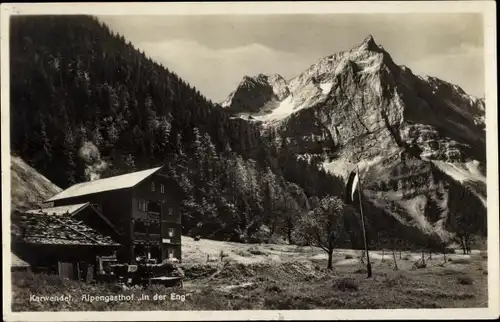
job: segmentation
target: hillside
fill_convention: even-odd
[[[296,156],[316,163],[318,167],[345,178],[357,163],[360,167],[365,187],[366,205],[371,213],[384,212],[369,224],[375,230],[398,230],[389,227],[392,222],[409,230],[411,238],[418,239],[437,234],[446,241],[451,235],[453,223],[449,196],[454,190],[464,190],[467,200],[453,202],[473,204],[480,233],[485,231],[486,210],[485,167],[486,156],[485,139],[485,101],[467,94],[458,86],[436,78],[416,76],[408,67],[395,64],[389,53],[369,35],[359,46],[320,59],[295,78],[277,83],[264,75],[245,78],[223,104],[228,112],[259,126],[263,134],[273,140],[275,145],[294,152]],[[279,97],[275,92],[285,93]],[[264,88],[260,97],[257,93]]]
[[[208,236],[216,239],[251,240],[260,231],[266,231],[258,238],[271,239],[284,232],[286,222],[292,223],[295,216],[307,210],[309,198],[342,193],[342,181],[326,171],[297,158],[290,152],[273,147],[269,139],[261,135],[258,126],[235,118],[165,67],[152,60],[95,18],[87,16],[19,16],[11,19],[11,82],[11,150],[44,176],[63,189],[77,182],[163,165],[184,189],[188,198],[182,202],[184,234]]]
[[[47,179],[47,178],[40,174],[33,168],[25,163],[20,157],[15,156],[11,156],[11,202],[12,210],[17,210],[28,209],[40,206],[41,202],[49,198],[55,194],[62,190]]]

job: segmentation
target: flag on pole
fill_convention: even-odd
[[[354,199],[355,193],[358,188],[359,178],[358,172],[354,169],[350,174],[347,182],[345,196],[346,201],[345,199],[346,204],[352,204],[354,203]]]

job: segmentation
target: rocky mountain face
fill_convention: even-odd
[[[360,167],[365,185],[365,194],[374,207],[395,218],[403,225],[415,227],[426,235],[436,233],[445,239],[449,223],[447,195],[454,182],[473,192],[472,197],[477,205],[477,218],[486,218],[485,129],[485,101],[468,95],[459,87],[434,77],[423,77],[415,75],[408,67],[397,65],[388,53],[370,35],[358,46],[348,51],[338,53],[322,58],[298,76],[284,83],[280,82],[281,99],[273,92],[270,82],[262,82],[263,86],[239,86],[224,104],[243,117],[251,116],[250,120],[262,124],[262,133],[275,139],[276,144],[305,158],[318,160],[318,166],[345,177],[357,163]],[[258,79],[264,80],[265,76],[259,74]],[[260,88],[267,89],[259,95]]]
[[[290,94],[286,81],[282,76],[276,74],[269,76],[260,74],[255,77],[251,77],[245,76],[236,90],[229,95],[229,96],[221,105],[228,110],[235,113],[244,112],[248,112],[257,113],[267,105],[281,101]]]

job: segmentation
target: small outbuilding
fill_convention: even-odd
[[[94,274],[97,256],[112,256],[122,246],[111,237],[104,235],[78,219],[78,215],[84,215],[85,211],[94,212],[93,208],[86,205],[71,205],[64,208],[57,207],[40,210],[32,210],[25,212],[14,212],[11,219],[12,225],[11,229],[12,251],[17,258],[21,258],[32,267],[33,271],[41,271],[49,273],[57,273],[61,276],[72,279],[91,279]],[[91,213],[92,218],[99,218],[98,213]],[[109,231],[113,231],[113,227],[108,227]]]

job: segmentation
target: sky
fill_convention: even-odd
[[[195,87],[208,98],[216,102],[221,102],[235,89],[244,76],[254,76],[260,73],[269,74],[277,73],[288,79],[295,77],[322,57],[357,46],[371,33],[377,44],[383,46],[397,64],[408,66],[416,74],[434,76],[458,85],[471,95],[482,97],[484,93],[484,68],[483,23],[481,14],[463,13],[442,14],[436,13],[413,14],[401,13],[388,14],[297,14],[249,15],[103,16],[98,17],[113,30],[119,33],[153,59],[161,63]]]

